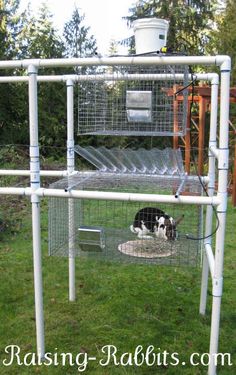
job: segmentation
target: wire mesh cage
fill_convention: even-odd
[[[186,132],[187,110],[187,97],[188,93],[186,87],[188,83],[188,66],[139,66],[133,65],[131,66],[124,66],[100,67],[84,74],[78,75],[78,133],[83,134],[141,136],[169,136],[176,135],[183,136]]]
[[[200,206],[196,205],[165,204],[125,201],[121,199],[116,201],[107,199],[77,199],[73,198],[67,199],[52,197],[49,201],[49,255],[68,256],[72,255],[103,260],[142,263],[148,263],[176,265],[198,265],[201,246],[201,241],[195,240],[201,235],[202,227],[202,210]],[[171,194],[181,183],[181,178],[177,176],[171,178],[159,177],[152,175],[140,174],[135,175],[103,172],[80,172],[73,177],[65,178],[53,184],[52,188],[68,190],[72,188],[78,190],[143,193],[154,194]],[[185,187],[189,194],[201,194],[201,186],[195,181],[185,181]]]

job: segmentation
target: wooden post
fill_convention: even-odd
[[[190,174],[190,170],[191,154],[191,135],[191,115],[190,110],[191,112],[191,104],[189,100],[188,101],[188,105],[187,120],[186,126],[185,145],[185,171],[189,174]]]
[[[175,96],[173,100],[173,105],[174,123],[173,125],[174,129],[174,134],[178,133],[178,101]],[[174,135],[173,138],[173,149],[178,149],[178,135]],[[175,84],[173,87],[173,91],[175,92],[177,91],[177,87]]]
[[[204,165],[204,144],[205,122],[206,104],[206,100],[204,97],[200,96],[199,99],[199,128],[198,147],[198,173],[199,175],[203,175]]]

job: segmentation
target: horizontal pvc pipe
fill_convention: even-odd
[[[27,76],[1,76],[0,79],[0,83],[16,83],[27,82],[29,81],[29,77]],[[37,81],[40,82],[62,82],[66,80],[67,79],[66,76],[60,75],[54,75],[50,76],[46,75],[44,76],[37,76]],[[76,80],[77,78],[75,77],[78,77],[74,75],[74,79]]]
[[[153,64],[160,65],[169,65],[167,64],[180,65],[184,64],[191,65],[199,64],[208,65],[217,65],[219,66],[224,64],[226,66],[230,65],[230,60],[228,56],[223,56],[217,55],[219,56],[141,56],[103,57],[83,58],[39,59],[15,60],[10,60],[0,61],[0,69],[4,69],[27,68],[31,65],[38,67],[61,67],[93,65],[121,65],[140,64],[149,65]]]
[[[0,190],[0,195],[25,195],[30,196],[32,193],[31,188],[26,188],[8,187],[1,187]]]
[[[30,171],[28,170],[9,170],[4,169],[0,170],[0,176],[28,176],[30,175]]]
[[[215,260],[212,249],[211,245],[208,243],[206,243],[205,246],[205,250],[208,261],[209,266],[212,278],[213,278],[214,274]]]
[[[61,177],[59,176],[64,177],[68,175],[68,174],[66,170],[64,171],[58,171],[44,170],[40,170],[40,176],[44,177],[48,176],[46,177],[58,177],[56,176]]]
[[[192,204],[213,205],[217,205],[220,203],[220,199],[216,197],[189,196],[180,196],[176,199],[174,195],[143,194],[142,194],[115,192],[91,191],[77,190],[71,190],[68,192],[62,189],[51,189],[41,188],[37,190],[36,194],[43,197],[48,197],[52,196],[57,197],[71,198],[90,199],[110,200],[123,201],[149,202],[173,203],[176,204]]]
[[[187,196],[180,196],[177,198],[173,195],[143,194],[112,192],[94,191],[74,190],[66,191],[62,189],[54,189],[40,188],[33,192],[31,188],[1,187],[0,190],[0,195],[24,195],[29,196],[33,194],[37,195],[41,197],[59,197],[66,198],[89,199],[111,200],[118,201],[154,202],[166,203],[181,204],[217,205],[221,204],[221,200],[217,197]]]
[[[9,170],[4,169],[0,170],[0,176],[28,176],[30,175],[30,171],[28,170]],[[41,170],[40,172],[40,176],[55,177],[64,177],[68,175],[67,171],[57,171],[45,170]]]
[[[175,64],[179,65],[180,64],[216,64],[216,57],[196,56],[167,56],[131,56],[118,57],[105,57],[83,58],[61,59],[51,59],[39,60],[38,67],[50,67],[73,66],[96,65],[115,65],[146,64],[148,65],[153,64],[162,65]],[[26,64],[27,67],[30,62],[26,61],[22,64]]]
[[[0,79],[0,83],[16,83],[27,82],[29,81],[28,76],[1,76]]]
[[[142,79],[149,80],[175,80],[173,79],[182,80],[185,78],[185,74],[119,74],[112,75],[114,74],[102,74],[96,75],[98,74],[82,75],[56,75],[48,76],[50,75],[41,76],[37,76],[37,82],[64,82],[70,79],[75,82],[82,81],[87,81],[91,80],[95,81],[110,80],[116,81],[123,80],[144,80]],[[2,76],[0,79],[0,83],[15,83],[28,82],[28,76]],[[193,78],[197,80],[203,80],[209,81],[218,80],[218,75],[215,73],[201,74],[203,73],[195,74],[195,72]],[[192,75],[188,75],[188,79],[192,79]]]

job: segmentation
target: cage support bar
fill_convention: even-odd
[[[32,216],[33,253],[34,275],[35,306],[36,331],[37,349],[37,354],[40,359],[44,358],[45,352],[44,324],[43,303],[42,267],[41,244],[40,212],[40,199],[36,192],[39,187],[40,189],[40,174],[39,155],[38,132],[38,109],[37,86],[37,68],[32,65],[28,65],[28,69],[29,83],[28,87],[29,95],[29,113],[30,135],[30,172],[31,194]]]
[[[188,174],[185,174],[182,181],[181,182],[177,190],[176,189],[175,198],[178,198],[184,187],[186,181],[187,175]]]
[[[67,95],[67,168],[68,176],[73,175],[75,166],[74,145],[74,81],[71,79],[67,79],[66,83]],[[69,301],[75,301],[75,245],[74,226],[75,228],[74,219],[75,211],[74,203],[73,199],[69,198],[68,203],[68,216],[69,220],[68,231],[68,249],[69,255],[68,259],[69,285]]]

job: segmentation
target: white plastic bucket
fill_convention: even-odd
[[[144,18],[133,21],[133,25],[135,40],[136,54],[148,53],[155,51],[160,51],[162,47],[166,46],[167,38],[167,34],[169,26],[169,21],[163,19],[153,18]]]

